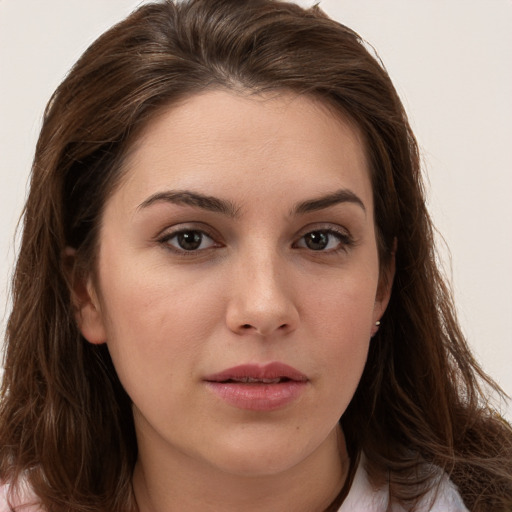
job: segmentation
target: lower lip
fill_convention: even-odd
[[[210,390],[229,404],[237,408],[256,411],[270,411],[283,408],[298,399],[305,390],[307,383],[306,381],[289,381],[273,384],[218,382],[212,382],[210,381],[206,383]]]

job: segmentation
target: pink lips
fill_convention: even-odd
[[[305,389],[308,381],[306,376],[291,366],[276,362],[262,366],[251,364],[237,366],[203,378],[209,389],[229,404],[238,408],[257,411],[270,411],[284,407],[298,398]]]

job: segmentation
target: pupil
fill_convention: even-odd
[[[309,249],[316,250],[321,250],[325,248],[328,244],[328,235],[324,232],[316,231],[318,232],[312,232],[305,235],[305,241],[306,245]]]
[[[178,244],[182,249],[187,250],[194,250],[198,249],[201,244],[202,240],[202,234],[198,232],[190,231],[192,232],[184,232],[177,235]]]

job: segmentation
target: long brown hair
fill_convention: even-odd
[[[286,90],[314,96],[353,120],[364,135],[373,186],[379,254],[383,268],[396,251],[396,272],[392,296],[379,332],[373,341],[359,387],[341,421],[352,455],[364,451],[370,476],[376,481],[389,472],[391,499],[412,507],[415,500],[436,482],[441,467],[457,485],[468,508],[475,511],[504,511],[512,508],[512,429],[487,406],[486,389],[500,391],[472,358],[456,319],[450,293],[436,263],[432,225],[425,206],[418,149],[401,102],[386,72],[355,32],[325,16],[318,7],[305,10],[293,4],[269,0],[195,0],[177,3],[166,1],[144,5],[92,44],[53,95],[47,107],[33,165],[30,192],[24,212],[22,241],[12,287],[13,310],[7,325],[5,367],[0,408],[0,478],[14,483],[26,478],[44,507],[52,511],[94,511],[125,512],[135,508],[130,483],[137,452],[130,401],[118,380],[106,346],[88,344],[75,324],[64,250],[68,245],[77,249],[77,274],[93,267],[103,206],[123,175],[123,161],[139,132],[162,108],[206,89],[217,88],[255,93]]]

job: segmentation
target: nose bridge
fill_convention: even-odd
[[[231,329],[238,333],[256,332],[263,335],[268,335],[276,331],[289,332],[295,328],[298,320],[297,308],[294,300],[292,283],[289,278],[288,266],[286,260],[272,244],[260,242],[247,247],[237,258],[236,269],[233,276],[232,293],[228,311],[228,324]]]

